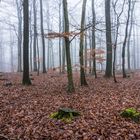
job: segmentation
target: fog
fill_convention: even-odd
[[[18,34],[18,24],[16,4],[15,0],[2,0],[0,4],[0,71],[3,72],[16,72],[17,70],[17,60],[18,56],[17,52],[18,44],[17,46]],[[139,55],[140,53],[140,41],[139,43],[140,37],[139,29],[140,25],[140,3],[138,0],[135,6],[134,19],[134,23],[131,38],[130,44],[131,56],[131,62],[132,68],[134,68],[139,69],[140,67],[139,59],[140,59]],[[58,8],[59,10],[58,4],[59,0],[45,0],[43,1],[44,27],[44,31],[46,35],[50,30],[47,26],[48,15],[49,17],[50,20],[50,24],[52,32],[59,32],[59,21]],[[68,0],[69,13],[70,23],[70,30],[73,31],[78,29],[76,28],[80,28],[81,13],[82,5],[82,1],[80,0]],[[121,18],[121,23],[122,23],[119,31],[119,35],[117,51],[117,64],[115,65],[121,65],[121,50],[125,32],[125,26],[127,15],[127,6],[126,4],[124,12]],[[98,23],[97,28],[101,29],[105,29],[105,19],[104,0],[97,0],[95,1],[96,5],[96,19]],[[53,60],[50,60],[50,66],[48,67],[58,67],[59,65],[58,39],[58,38],[50,40],[53,45],[52,44],[53,56],[54,56]],[[72,59],[73,64],[79,64],[79,37],[78,37],[73,41],[71,45]],[[104,30],[103,32],[97,30],[96,32],[96,36],[97,48],[101,47],[105,49],[105,34]],[[92,21],[91,14],[91,0],[88,0],[86,15],[86,24],[90,23]],[[37,8],[37,24],[38,34],[40,34],[40,26],[39,3],[38,1]],[[41,59],[42,52],[41,51],[42,46],[40,41],[40,37],[39,35],[39,39],[40,59]],[[48,40],[46,37],[45,41],[46,47],[46,52],[47,54],[47,48]],[[31,20],[33,20],[33,14],[31,16]],[[47,56],[46,54],[46,64],[47,66]],[[33,25],[33,21],[31,23],[32,29]],[[88,47],[89,49],[89,44],[90,42],[88,40]],[[32,6],[30,6],[30,10],[32,10]],[[49,15],[47,13],[49,7]],[[98,63],[96,67],[99,67]],[[117,10],[119,10],[119,5]],[[112,34],[113,32],[113,27],[112,29]],[[54,61],[54,64],[51,63]],[[105,62],[103,65],[105,66]],[[32,3],[32,1],[29,2]],[[113,41],[113,36],[112,39]],[[113,14],[112,17],[113,18]]]

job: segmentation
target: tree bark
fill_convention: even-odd
[[[118,0],[116,0],[114,4],[113,3],[114,12],[116,20],[116,30],[115,37],[114,48],[114,52],[113,67],[113,74],[114,82],[117,83],[116,75],[115,71],[116,61],[116,52],[117,48],[118,36],[120,24],[120,18],[124,10],[125,0],[123,2],[123,3],[120,13],[118,14],[116,10],[116,7]]]
[[[131,13],[131,19],[129,31],[128,38],[127,52],[128,57],[127,55],[128,66],[128,70],[132,69],[131,68],[130,64],[131,66],[130,61],[130,44],[132,31],[133,23],[133,15],[135,3],[135,0],[132,6]],[[135,46],[134,45],[134,47],[135,47]]]
[[[125,31],[125,35],[123,44],[122,53],[122,66],[123,78],[126,78],[127,77],[125,69],[125,50],[128,36],[128,29],[130,16],[131,9],[130,11],[131,7],[131,0],[128,0],[128,12],[126,26]]]
[[[73,81],[72,68],[71,64],[70,51],[70,45],[69,36],[65,36],[64,39],[65,37],[65,43],[66,55],[67,65],[67,69],[68,83],[68,92],[74,92],[75,91]],[[65,34],[69,33],[69,24],[68,13],[67,4],[67,0],[63,0],[63,5],[64,19],[65,27],[64,31],[65,29]]]
[[[31,85],[31,82],[29,76],[29,5],[28,0],[24,0],[23,3],[23,12],[24,22],[24,26],[23,37],[24,35],[23,42],[23,78],[22,83],[25,85]]]
[[[97,78],[96,67],[96,46],[95,33],[96,17],[95,11],[94,0],[92,0],[92,25],[93,23],[92,30],[92,44],[93,58],[93,63],[92,74],[96,76],[94,77]]]
[[[36,71],[37,71],[37,51],[36,53],[37,45],[37,17],[36,4],[36,0],[34,0],[33,3],[33,9],[34,23],[34,31],[33,44],[33,61],[34,65],[33,70]],[[38,59],[38,61],[39,61],[39,60]]]
[[[106,61],[107,59],[106,64],[106,66],[105,77],[110,78],[112,75],[112,45],[111,30],[111,20],[110,16],[111,18],[110,13],[110,0],[105,0],[105,13],[106,27],[106,45],[107,51],[106,58],[107,56]]]
[[[85,25],[85,20],[86,8],[86,4],[87,0],[83,0],[82,12],[81,19],[81,27],[80,42],[80,48],[79,52],[80,62],[80,80],[81,86],[84,86],[88,85],[86,80],[84,66],[83,52],[84,42],[84,32],[83,32]]]
[[[22,50],[22,2],[17,0],[16,1],[17,10],[18,22],[18,70],[16,71],[21,72],[22,70],[22,54],[21,56]]]
[[[43,9],[42,0],[40,0],[40,16],[41,22],[40,20],[41,32],[42,44],[43,58],[42,66],[43,70],[43,73],[46,73],[46,67],[45,54],[45,43],[44,32],[43,19]]]

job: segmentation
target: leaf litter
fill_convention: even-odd
[[[101,77],[95,80],[93,77],[88,76],[87,79],[89,86],[87,87],[80,87],[79,82],[79,75],[74,74],[74,80],[76,87],[75,93],[68,95],[66,91],[67,83],[67,75],[58,76],[58,74],[52,74],[50,73],[37,76],[34,72],[32,77],[34,78],[33,85],[28,87],[20,85],[22,75],[14,73],[12,74],[5,74],[9,79],[12,83],[12,85],[7,87],[3,86],[5,81],[0,80],[0,136],[4,136],[11,140],[78,140],[140,140],[140,125],[128,119],[122,118],[119,113],[124,109],[133,107],[140,111],[140,77],[137,76],[132,78],[124,79],[120,77],[118,79],[119,83],[115,84],[112,79],[106,79]],[[70,123],[69,123],[49,118],[50,114],[56,111],[61,107],[74,109],[80,112],[82,115],[76,118]]]

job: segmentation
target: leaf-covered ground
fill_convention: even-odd
[[[79,77],[76,73],[74,76],[74,79],[76,90],[72,95],[68,95],[66,91],[67,83],[67,79],[66,75],[61,75],[54,73],[42,74],[38,76],[33,72],[33,85],[28,87],[21,85],[21,74],[5,74],[0,77],[0,137],[4,136],[11,140],[140,140],[140,124],[134,123],[133,121],[124,119],[120,117],[120,113],[123,109],[131,107],[137,108],[140,112],[140,77],[138,73],[131,78],[124,79],[122,78],[118,78],[119,83],[115,84],[112,79],[106,79],[101,77],[95,80],[93,77],[88,76],[87,79],[89,87],[80,87],[79,82]],[[50,113],[57,111],[61,107],[67,107],[72,108],[81,112],[81,116],[75,119],[70,123],[65,123],[61,121],[54,120],[49,117]],[[1,79],[5,78],[12,82],[13,86],[4,86],[5,82]]]

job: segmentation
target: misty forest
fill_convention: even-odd
[[[0,0],[0,140],[140,140],[140,45],[140,0]]]

